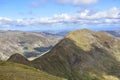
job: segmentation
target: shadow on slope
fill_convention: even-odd
[[[94,48],[87,52],[83,50],[79,47],[75,45],[73,41],[67,38],[66,38],[63,40],[52,49],[51,51],[44,55],[32,61],[33,66],[38,69],[42,70],[56,76],[58,76],[66,78],[69,80],[104,80],[103,74],[116,76],[120,78],[119,72],[120,74],[120,69],[119,62],[117,62],[115,58],[111,55],[111,53],[106,50],[102,48],[98,48],[98,47],[94,45],[93,44]],[[119,70],[116,70],[116,66],[117,68]]]

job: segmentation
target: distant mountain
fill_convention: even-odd
[[[44,71],[56,76],[67,78],[69,80],[120,80],[120,39],[113,36],[105,32],[95,32],[88,30],[76,30],[78,31],[71,32],[62,40],[49,52],[36,59],[32,61],[32,64],[37,68]]]
[[[65,80],[65,79],[53,76],[44,72],[31,67],[23,65],[10,62],[6,62],[0,61],[0,80]]]
[[[111,31],[105,31],[111,34],[112,35],[117,36],[115,37],[120,37],[120,30],[115,30]]]
[[[39,31],[32,31],[34,32],[42,34],[47,36],[51,36],[62,37],[66,36],[70,31],[41,31],[43,32]]]
[[[40,34],[31,32],[14,31],[0,31],[0,60],[6,60],[12,55],[16,53],[19,53],[26,57],[30,59],[33,59],[39,56],[40,56],[40,54],[44,53],[50,50],[62,37],[50,36],[46,36],[39,33]]]

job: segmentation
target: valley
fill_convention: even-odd
[[[33,59],[32,60],[39,56],[43,53],[47,52],[48,51],[58,42],[62,39],[62,37],[54,36],[47,36],[46,34],[46,36],[39,33],[30,32],[16,31],[0,31],[0,46],[1,44],[0,49],[0,60],[6,60],[12,55],[16,53],[18,53],[24,56],[29,59]]]
[[[0,58],[0,80],[120,80],[120,0],[0,0]]]

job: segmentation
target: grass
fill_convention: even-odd
[[[6,62],[0,61],[0,80],[64,80],[66,79],[56,77],[48,74],[39,70],[38,70],[34,68],[23,65],[10,62]]]

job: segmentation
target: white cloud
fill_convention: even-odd
[[[13,23],[12,19],[6,18],[4,18],[0,17],[0,26],[10,26],[12,23],[13,25]]]
[[[90,12],[92,11],[86,10],[80,13],[78,13],[78,15],[80,18],[91,19],[100,19],[109,18],[113,19],[116,18],[120,18],[120,9],[115,7],[111,8],[110,10],[106,11],[98,12],[94,13]],[[91,13],[92,13],[92,14],[91,15]]]
[[[80,5],[89,5],[95,3],[99,2],[97,1],[99,0],[57,0],[58,3],[66,4],[69,3],[67,4]]]
[[[88,24],[88,25],[92,24],[101,25],[99,24],[112,25],[110,24],[115,25],[120,25],[120,9],[116,7],[111,8],[110,10],[106,11],[93,12],[89,10],[85,10],[78,13],[70,14],[65,13],[60,15],[55,14],[53,17],[40,18],[28,19],[20,19],[14,20],[7,18],[0,18],[0,26],[36,26],[45,25],[43,26],[48,25],[54,25],[58,24],[63,25],[78,25],[76,24],[81,25]]]

